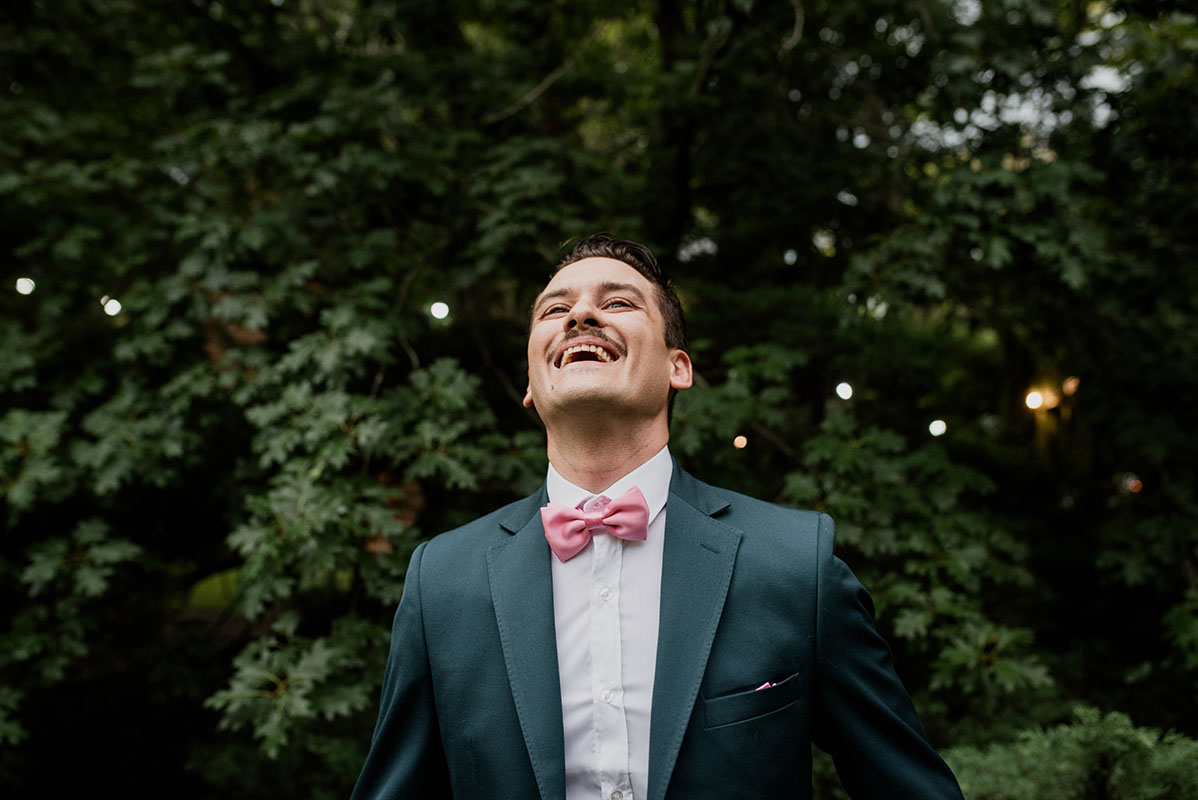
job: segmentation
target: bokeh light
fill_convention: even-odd
[[[432,316],[437,319],[445,319],[449,314],[449,306],[443,302],[434,302],[430,307],[429,311]]]
[[[853,394],[853,389],[851,385],[846,382],[842,382],[835,387],[836,394],[842,399],[847,400],[851,398]]]

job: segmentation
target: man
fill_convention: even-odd
[[[354,793],[355,800],[425,797],[595,800],[810,797],[811,741],[833,754],[842,782],[854,798],[961,798],[956,781],[929,744],[872,621],[872,602],[846,566],[832,555],[832,521],[824,514],[786,509],[703,484],[674,465],[667,449],[670,399],[693,381],[679,304],[670,281],[645,247],[600,234],[581,240],[535,301],[529,330],[527,405],[535,408],[546,426],[549,462],[546,486],[535,494],[416,548],[396,616],[375,739]]]

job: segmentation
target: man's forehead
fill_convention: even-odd
[[[559,270],[551,279],[537,298],[537,302],[549,297],[561,297],[579,293],[593,288],[608,289],[630,289],[646,295],[653,289],[652,283],[633,267],[625,262],[605,257],[591,257],[574,262]]]

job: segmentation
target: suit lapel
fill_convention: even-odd
[[[499,523],[515,535],[487,552],[488,576],[508,676],[524,739],[542,798],[559,798],[565,795],[563,726],[554,619],[550,554],[538,510],[546,501],[543,490],[517,504]]]
[[[690,720],[724,604],[742,533],[710,516],[729,506],[727,501],[675,465],[667,508],[661,593],[660,618],[655,678],[651,716],[648,800],[662,800]]]

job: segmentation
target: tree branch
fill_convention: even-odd
[[[510,105],[501,110],[487,115],[481,121],[483,125],[490,125],[513,116],[534,102],[572,67],[573,63],[572,59],[566,61],[551,72],[535,86]]]
[[[801,0],[791,0],[794,11],[794,23],[792,32],[788,38],[782,42],[779,52],[779,56],[783,56],[793,49],[798,44],[802,37],[805,23],[805,10],[802,4]]]

